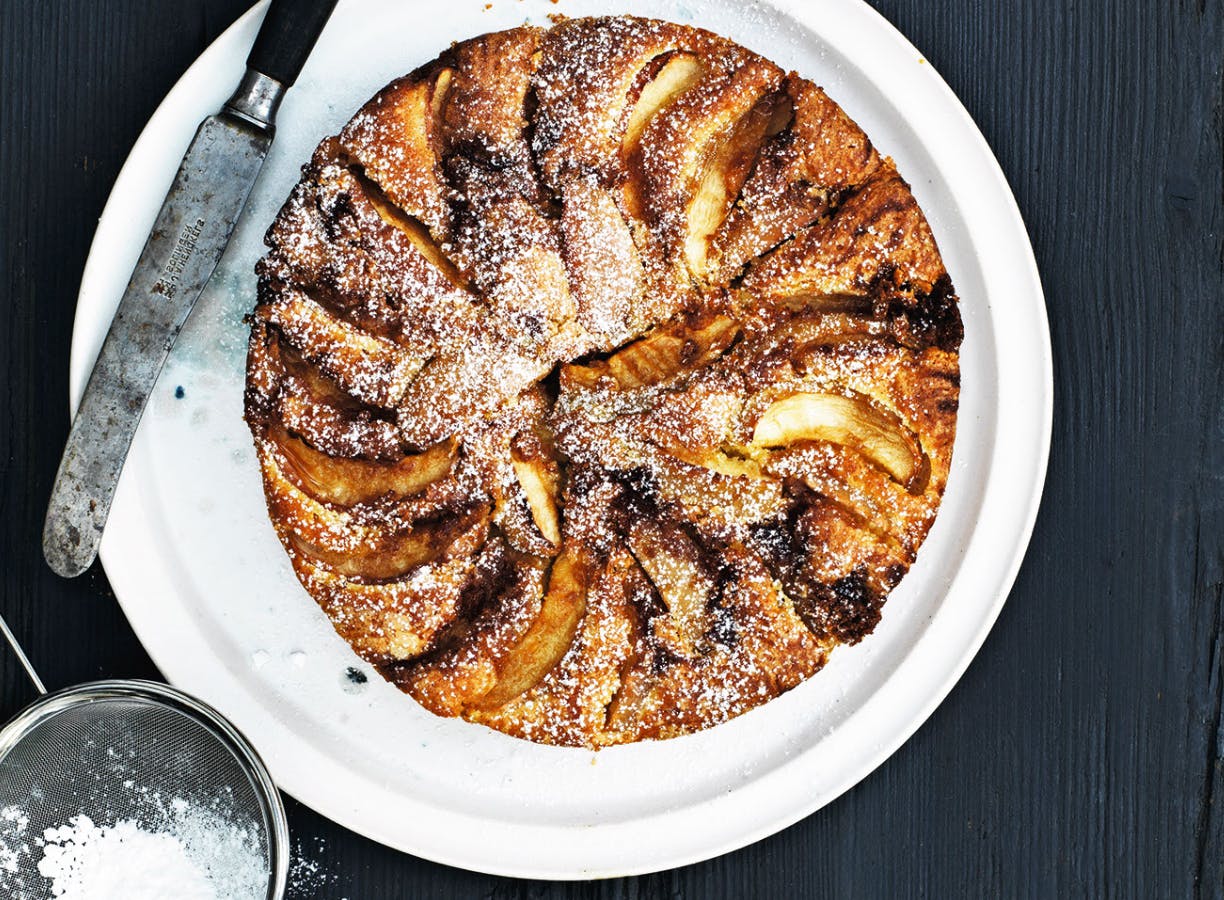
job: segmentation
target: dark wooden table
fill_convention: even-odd
[[[1224,897],[1224,411],[1224,11],[1220,0],[872,0],[933,62],[978,122],[1008,175],[1030,229],[1047,294],[1057,372],[1054,441],[1043,507],[1024,567],[998,624],[960,684],[916,736],[865,781],[832,804],[779,835],[715,861],[638,879],[569,886],[517,882],[458,871],[399,854],[343,830],[292,800],[288,804],[299,864],[293,896],[344,897],[880,897]],[[76,581],[58,580],[42,563],[38,544],[44,507],[66,431],[67,360],[76,292],[93,229],[120,165],[156,105],[185,68],[246,6],[247,0],[3,0],[0,7],[0,345],[0,605],[50,686],[113,675],[157,676],[114,601],[100,566]],[[3,716],[30,699],[30,689],[9,654],[1,654]]]

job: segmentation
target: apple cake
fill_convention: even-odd
[[[267,235],[250,338],[244,410],[257,447],[270,518],[301,582],[353,649],[425,708],[537,742],[592,747],[693,733],[760,706],[818,671],[837,644],[858,642],[877,625],[884,600],[908,570],[934,519],[948,474],[958,406],[961,324],[956,296],[925,217],[893,163],[819,86],[720,36],[692,27],[623,16],[558,20],[552,28],[520,27],[463,41],[381,91],[317,149]]]

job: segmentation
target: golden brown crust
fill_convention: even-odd
[[[538,742],[594,747],[701,730],[762,704],[817,672],[837,644],[858,641],[877,624],[884,600],[913,562],[934,518],[948,477],[959,393],[960,320],[955,295],[926,220],[894,166],[821,88],[708,31],[634,17],[603,17],[498,32],[458,44],[372,98],[337,137],[323,141],[268,234],[248,358],[246,416],[255,439],[271,518],[301,581],[352,647],[427,708]]]
[[[845,199],[830,216],[807,227],[782,246],[753,264],[741,286],[763,300],[784,299],[802,295],[815,297],[865,294],[874,289],[896,290],[909,294],[930,290],[946,272],[930,229],[910,190],[889,162],[881,166],[865,184]],[[880,285],[880,279],[887,279],[890,284]]]

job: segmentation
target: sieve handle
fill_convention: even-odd
[[[10,647],[24,668],[28,676],[40,695],[45,695],[47,690],[4,618],[0,615],[0,629]]]

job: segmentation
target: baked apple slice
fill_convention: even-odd
[[[479,549],[488,536],[489,512],[488,506],[480,505],[457,518],[449,518],[414,525],[409,531],[380,536],[371,546],[360,545],[355,549],[340,550],[324,546],[297,531],[289,531],[288,540],[296,550],[322,563],[346,578],[360,578],[371,581],[383,581],[400,578],[416,567],[436,561],[446,555],[466,555]]]
[[[825,393],[800,392],[776,401],[759,418],[754,429],[753,444],[759,448],[783,447],[805,440],[824,440],[848,446],[864,455],[913,493],[922,493],[930,474],[929,460],[923,451],[916,436],[893,415],[879,409],[864,398]]]
[[[804,298],[804,311],[777,328],[770,334],[770,342],[776,346],[789,346],[794,354],[801,355],[812,348],[835,344],[844,339],[858,340],[889,336],[889,323],[864,314],[863,300],[847,298]]]
[[[455,69],[439,118],[439,146],[448,175],[454,173],[448,168],[457,156],[482,157],[501,170],[528,165],[530,158],[527,115],[532,73],[538,59],[543,30],[530,26],[522,26],[480,36],[453,46],[450,52]]]
[[[698,58],[690,54],[680,52],[670,56],[657,73],[642,89],[629,115],[622,141],[622,156],[626,159],[637,150],[644,130],[652,118],[662,109],[696,84],[706,70]]]
[[[626,346],[606,359],[587,366],[572,365],[565,367],[566,378],[586,388],[593,388],[609,376],[620,390],[629,390],[660,383],[686,370],[694,370],[720,357],[739,335],[739,326],[729,317],[717,315],[698,327],[672,326],[662,328],[645,337]]]
[[[404,450],[396,424],[367,408],[289,348],[281,346],[273,331],[267,331],[267,341],[260,341],[269,364],[278,370],[276,395],[272,403],[285,430],[303,440],[312,448],[332,457],[375,459],[398,462],[403,456]],[[260,397],[248,397],[248,415],[261,415],[252,406]]]
[[[628,536],[630,550],[657,590],[669,614],[655,620],[655,635],[674,652],[683,658],[692,659],[698,655],[699,645],[708,625],[708,605],[715,593],[716,585],[703,562],[701,552],[691,537],[679,526],[667,525],[648,519],[641,519],[631,527]]]
[[[558,482],[556,467],[542,457],[525,454],[516,447],[512,449],[511,459],[514,472],[527,500],[533,521],[545,539],[555,546],[561,546],[560,518],[557,504]]]
[[[549,583],[538,614],[527,631],[498,667],[498,677],[492,688],[475,705],[483,709],[495,709],[515,699],[539,683],[562,659],[572,644],[586,610],[590,572],[584,549],[570,544],[555,559],[549,577]]]
[[[865,181],[880,165],[880,158],[866,135],[822,89],[796,77],[788,77],[784,86],[788,102],[781,107],[784,112],[794,111],[788,128],[765,141],[752,172],[744,184],[738,201],[712,240],[710,282],[723,285],[735,278],[752,259],[774,248],[822,216],[846,193]]]
[[[768,95],[759,101],[736,122],[724,139],[710,155],[687,210],[688,228],[685,243],[685,257],[691,273],[700,278],[704,278],[710,267],[711,239],[726,219],[756,160],[765,139],[783,129],[790,117],[790,103],[784,96]]]
[[[625,124],[643,89],[681,48],[692,51],[699,42],[682,33],[658,29],[649,20],[575,18],[560,22],[544,34],[532,83],[534,103],[532,145],[541,172],[554,188],[577,171],[612,173],[612,159],[625,131]]]
[[[801,295],[821,297],[863,294],[864,286],[912,304],[920,295],[929,294],[946,273],[928,223],[909,188],[889,161],[882,162],[868,181],[845,199],[828,218],[819,220],[750,265],[741,282],[742,288],[770,305]]]
[[[668,447],[670,453],[683,463],[700,467],[716,474],[731,478],[745,478],[757,481],[766,477],[762,469],[761,463],[766,454],[754,448],[709,448],[693,449],[682,446]]]
[[[774,95],[784,73],[765,59],[733,60],[730,53],[684,91],[674,96],[645,123],[636,147],[626,154],[626,205],[630,214],[646,223],[677,274],[687,281],[688,273],[702,274],[709,236],[717,230],[748,173],[773,115],[768,98]]]
[[[446,184],[441,172],[439,146],[440,117],[455,74],[451,68],[440,68],[429,74],[418,77],[408,76],[381,92],[364,106],[340,134],[340,144],[348,158],[363,170],[399,208],[424,223],[436,234],[444,234],[450,221]]]
[[[364,198],[369,202],[380,219],[403,235],[423,257],[440,272],[452,286],[461,287],[466,286],[466,280],[420,220],[414,218],[392,202],[376,184],[365,178],[358,176],[357,181],[363,189]]]
[[[372,334],[336,315],[304,291],[286,286],[276,301],[258,306],[255,315],[279,329],[281,338],[304,358],[327,374],[347,393],[368,405],[387,409],[394,408],[428,360],[428,356],[389,339]]]
[[[622,344],[660,318],[654,311],[658,303],[644,292],[645,275],[640,255],[634,243],[632,231],[617,205],[614,191],[600,184],[592,177],[574,177],[566,180],[562,187],[563,202],[559,222],[564,260],[567,268],[570,290],[574,298],[578,323],[598,340],[601,349]]]
[[[268,434],[281,450],[293,474],[305,492],[317,500],[347,507],[388,495],[400,498],[416,494],[449,473],[458,454],[458,446],[454,440],[443,441],[418,454],[411,454],[396,462],[389,462],[332,457],[315,449],[277,424]]]

